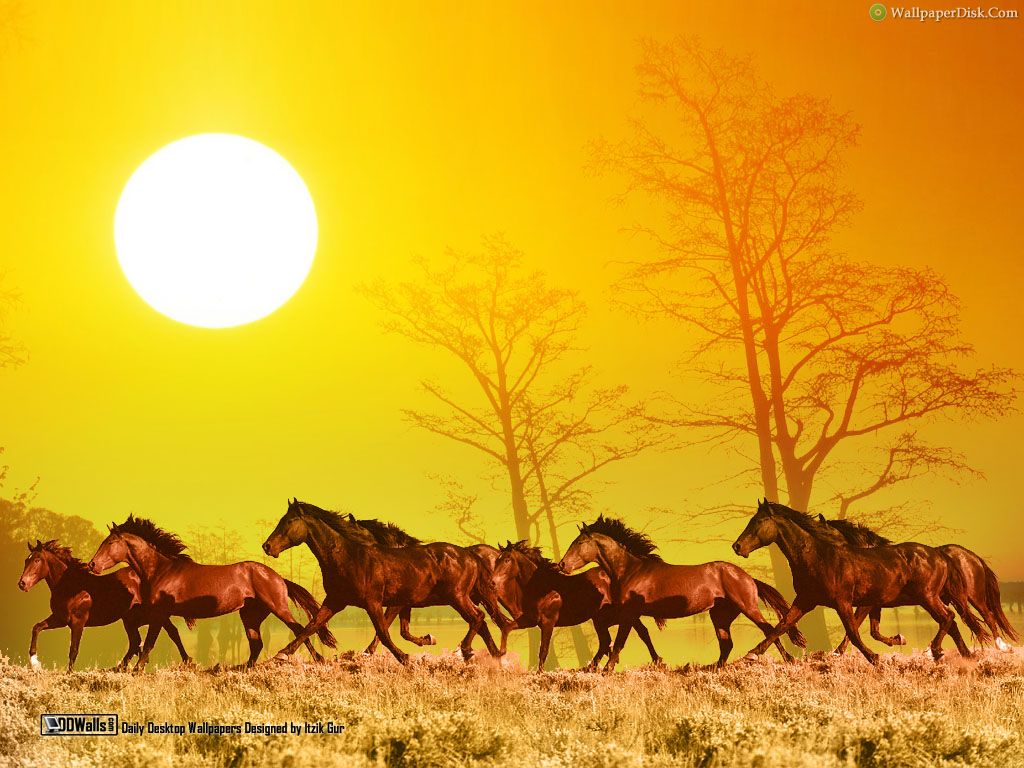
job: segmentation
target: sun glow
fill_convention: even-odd
[[[317,241],[317,220],[313,201],[303,179],[281,155],[253,140],[232,134],[200,134],[176,141],[158,150],[141,164],[124,187],[115,215],[115,243],[121,268],[137,293],[153,308],[179,322],[213,329],[246,324],[267,316],[284,304],[302,285],[313,263]]]

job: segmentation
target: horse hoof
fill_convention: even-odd
[[[280,652],[274,656],[272,660],[280,662],[285,662],[289,661],[289,656],[282,652]]]
[[[437,645],[437,640],[432,634],[428,634],[424,636],[425,645]]]
[[[29,660],[31,669],[38,671],[42,669],[42,665],[36,654],[31,655]]]
[[[998,650],[1005,652],[1011,652],[1012,648],[1009,644],[1004,641],[1002,637],[998,636],[995,639],[995,644]]]
[[[897,634],[893,639],[895,645],[903,646],[907,644],[906,638],[901,634]]]

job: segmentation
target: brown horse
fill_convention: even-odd
[[[395,524],[374,519],[357,520],[354,515],[349,514],[348,518],[350,522],[360,525],[369,532],[381,546],[392,547],[400,547],[421,544],[421,540],[411,535]],[[389,607],[385,614],[385,626],[390,628],[396,616],[400,619],[400,636],[418,646],[435,645],[437,640],[429,633],[423,637],[412,635],[410,628],[411,607]],[[372,639],[363,654],[374,655],[380,642],[375,632]]]
[[[505,652],[508,634],[513,630],[539,626],[541,630],[537,672],[543,671],[553,631],[556,626],[573,626],[589,621],[593,622],[599,641],[597,653],[586,669],[594,669],[611,648],[610,627],[619,623],[621,608],[612,602],[611,579],[601,568],[595,568],[579,574],[568,575],[558,570],[555,564],[542,555],[539,548],[529,546],[524,540],[502,546],[493,570],[496,592],[514,619],[502,629],[501,652]],[[649,650],[653,663],[661,663],[646,627],[638,619],[633,626]],[[664,623],[658,620],[659,629]]]
[[[436,605],[450,605],[461,615],[471,629],[460,645],[466,661],[472,656],[471,640],[475,633],[480,633],[492,655],[499,654],[484,621],[484,614],[472,600],[478,589],[492,595],[493,587],[480,580],[485,571],[479,559],[463,548],[444,543],[420,544],[401,547],[383,547],[365,528],[343,516],[294,499],[262,548],[269,556],[277,557],[284,550],[305,543],[317,559],[321,567],[326,596],[319,613],[296,638],[278,653],[278,658],[285,658],[296,651],[303,640],[325,625],[332,615],[350,605],[365,609],[381,642],[404,665],[409,656],[395,645],[385,625],[385,608],[398,609]]]
[[[88,626],[105,626],[121,620],[129,639],[128,651],[116,669],[123,670],[131,658],[140,653],[141,647],[140,627],[150,622],[145,607],[140,602],[140,579],[129,567],[100,577],[90,573],[86,565],[72,554],[69,548],[60,546],[55,539],[42,543],[37,539],[35,546],[28,544],[29,554],[18,587],[26,593],[41,580],[45,580],[51,592],[50,603],[51,615],[33,626],[29,653],[31,666],[38,669],[37,642],[41,631],[70,626],[71,638],[67,671],[73,670],[84,628]],[[183,645],[177,629],[169,619],[163,625],[186,664],[192,662]]]
[[[794,626],[804,614],[820,604],[836,610],[851,641],[871,663],[878,664],[878,656],[864,644],[854,620],[854,609],[859,606],[888,607],[903,605],[920,605],[937,621],[939,630],[930,646],[935,659],[942,656],[941,642],[947,632],[952,636],[960,653],[967,658],[971,654],[959,632],[954,613],[941,599],[944,591],[951,597],[970,628],[977,633],[983,630],[967,608],[963,582],[958,571],[944,554],[924,545],[912,543],[864,548],[837,542],[835,531],[812,516],[789,508],[781,504],[764,500],[733,545],[734,552],[744,557],[760,547],[776,542],[788,560],[792,571],[796,596],[787,615],[762,642],[751,651],[752,656],[762,654],[772,642]]]
[[[759,597],[782,617],[791,607],[776,589],[750,576],[734,564],[719,561],[696,565],[674,565],[666,563],[654,552],[655,546],[647,535],[630,529],[621,521],[600,516],[593,524],[583,526],[558,566],[564,572],[571,572],[590,562],[596,562],[610,576],[612,592],[621,611],[618,631],[605,671],[613,670],[630,632],[642,614],[663,620],[709,612],[721,648],[716,668],[724,665],[733,647],[730,628],[734,620],[742,613],[767,635],[774,628],[765,619],[758,606]],[[802,648],[807,641],[794,626],[789,633],[791,640]],[[786,660],[793,659],[775,636],[772,640]]]
[[[1015,642],[1019,639],[1002,608],[998,578],[982,557],[964,547],[953,543],[937,547],[959,570],[965,585],[968,602],[980,615],[990,632],[977,635],[982,643],[992,638],[997,648],[1004,651],[1011,650],[1003,636]],[[844,519],[829,520],[819,514],[818,520],[839,532],[845,541],[853,546],[868,547],[888,545],[892,542],[866,526]],[[891,639],[881,634],[879,627],[880,609],[875,607],[869,612],[871,637],[888,645],[903,645],[905,641],[900,634]],[[844,653],[849,644],[849,638],[845,636],[835,652],[839,654]],[[855,614],[855,622],[859,625],[863,620],[865,608],[859,606]],[[948,605],[953,599],[945,591],[941,597]]]
[[[89,563],[90,570],[97,574],[120,562],[126,562],[139,575],[146,606],[154,618],[135,669],[140,670],[145,667],[162,625],[174,614],[190,620],[214,617],[238,611],[248,639],[251,652],[246,667],[254,665],[263,646],[259,628],[271,612],[297,634],[303,626],[295,620],[288,605],[289,597],[312,618],[321,607],[307,590],[285,579],[263,564],[249,561],[225,565],[207,565],[196,563],[184,552],[185,546],[177,536],[162,530],[148,520],[129,516],[125,523],[110,526],[110,532]],[[332,648],[337,646],[333,636],[325,627],[319,634],[320,641]],[[306,647],[316,661],[324,660],[310,642]]]
[[[370,519],[357,520],[350,512],[348,516],[349,521],[360,525],[372,535],[379,545],[387,547],[401,547],[422,544],[421,540],[411,535],[393,523]],[[436,645],[436,639],[429,633],[422,637],[413,635],[410,630],[411,607],[389,607],[385,614],[384,623],[389,630],[396,616],[400,618],[400,635],[406,640],[418,646]],[[464,548],[478,557],[484,566],[484,572],[479,581],[485,583],[491,580],[490,574],[498,554],[498,549],[485,544],[480,544]],[[471,597],[476,604],[483,604],[485,609],[500,629],[510,622],[490,599],[486,590],[482,595],[480,589],[475,589]],[[373,639],[363,653],[367,655],[374,655],[381,641],[375,633]]]

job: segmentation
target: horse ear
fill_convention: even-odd
[[[36,547],[37,549],[41,549],[42,547],[42,543],[37,537],[36,543]]]
[[[818,521],[823,523],[828,522],[823,514],[819,513],[818,517]]]
[[[29,551],[32,552],[33,550],[31,543],[28,541],[26,541],[26,545],[27,545]]]

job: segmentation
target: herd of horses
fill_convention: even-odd
[[[949,633],[963,657],[972,655],[956,621],[958,616],[980,643],[992,642],[1003,651],[1018,637],[1002,609],[997,576],[977,554],[957,545],[931,547],[916,543],[894,543],[863,526],[844,520],[825,520],[764,499],[732,547],[743,558],[758,548],[776,543],[790,563],[796,596],[790,605],[776,589],[726,561],[679,566],[663,561],[650,537],[604,515],[585,525],[557,564],[523,541],[465,547],[442,542],[424,543],[394,525],[333,512],[293,499],[262,549],[274,559],[289,548],[306,544],[321,566],[325,597],[321,605],[307,590],[255,561],[213,566],[193,561],[179,537],[135,516],[113,526],[87,565],[56,541],[31,543],[19,587],[26,592],[43,579],[51,590],[51,615],[32,626],[29,663],[38,668],[37,642],[40,631],[67,626],[71,631],[68,671],[73,670],[84,628],[123,621],[130,647],[117,668],[123,670],[136,655],[135,671],[144,669],[161,630],[166,631],[186,664],[191,662],[171,617],[182,617],[190,628],[199,620],[238,612],[248,638],[250,667],[262,653],[261,623],[273,613],[296,635],[274,658],[285,659],[304,645],[315,661],[324,660],[311,641],[314,636],[331,649],[338,644],[326,624],[334,614],[351,605],[366,610],[375,632],[368,654],[382,644],[402,663],[409,660],[389,634],[396,617],[402,638],[418,646],[435,644],[433,637],[412,635],[410,623],[412,608],[450,605],[469,625],[460,647],[464,659],[473,656],[473,641],[478,634],[493,657],[504,655],[509,634],[518,629],[540,627],[538,670],[544,667],[554,628],[592,622],[600,644],[588,670],[607,656],[605,671],[612,671],[631,632],[635,629],[656,664],[661,662],[642,617],[652,617],[660,628],[666,620],[709,612],[719,646],[718,667],[725,664],[733,648],[731,625],[741,614],[754,623],[765,637],[748,655],[764,654],[772,644],[788,662],[793,658],[781,641],[784,634],[798,647],[807,647],[796,622],[817,605],[835,609],[847,634],[836,651],[842,653],[851,641],[872,664],[879,660],[858,634],[861,623],[869,616],[871,636],[890,646],[906,643],[902,636],[886,637],[878,629],[881,607],[920,606],[939,626],[929,648],[934,659],[941,657],[943,638]],[[776,625],[766,620],[758,604],[762,601],[779,616]],[[295,620],[289,599],[306,612],[307,624]],[[489,616],[501,634],[496,644],[484,616]],[[129,567],[104,574],[120,562]],[[144,645],[139,630],[148,625]],[[618,626],[613,644],[610,629]]]

